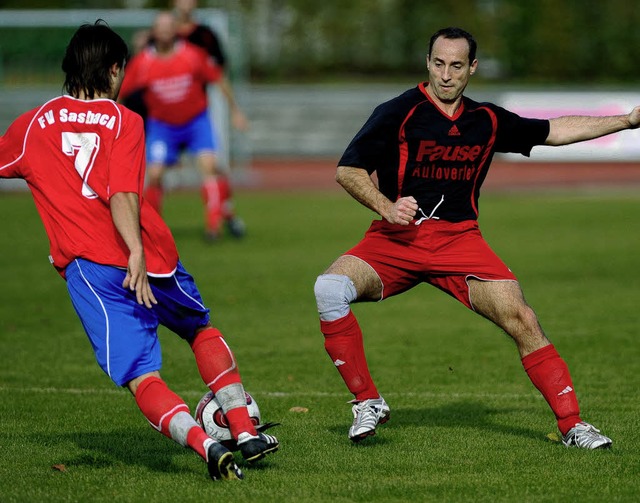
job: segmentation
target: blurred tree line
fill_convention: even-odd
[[[456,25],[469,30],[478,40],[479,78],[489,81],[558,84],[615,84],[636,82],[640,76],[640,67],[636,62],[640,39],[640,11],[636,1],[620,0],[297,0],[200,0],[199,6],[229,10],[242,17],[242,36],[248,53],[251,79],[255,81],[311,81],[345,79],[401,80],[423,78],[425,69],[424,63],[430,35],[439,28]],[[0,0],[0,8],[168,8],[171,0]]]

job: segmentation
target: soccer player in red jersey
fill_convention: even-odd
[[[376,426],[388,420],[391,410],[373,382],[366,361],[361,331],[350,306],[351,302],[381,300],[406,291],[423,281],[439,288],[505,331],[515,341],[525,372],[553,410],[565,445],[591,449],[609,447],[613,441],[582,420],[569,369],[541,328],[533,309],[527,304],[516,277],[484,241],[477,224],[479,191],[495,152],[514,152],[528,156],[535,145],[566,145],[640,126],[640,106],[625,116],[567,116],[544,120],[523,118],[493,104],[476,102],[462,95],[477,67],[475,39],[460,28],[445,28],[431,37],[427,61],[428,81],[377,107],[347,148],[338,164],[336,180],[354,199],[383,217],[373,222],[362,240],[339,258],[316,281],[315,292],[325,348],[354,398],[352,409],[354,420],[348,436],[355,442],[375,433]],[[370,176],[376,171],[377,186]]]
[[[234,123],[239,127],[246,127],[246,121],[237,103],[222,69],[203,49],[178,38],[176,30],[176,21],[171,12],[161,12],[156,16],[151,34],[151,44],[135,55],[129,63],[121,91],[122,100],[141,91],[146,110],[147,176],[145,196],[158,212],[162,210],[163,188],[163,178],[166,168],[178,163],[180,154],[184,149],[195,156],[202,175],[202,193],[205,209],[205,236],[212,241],[220,236],[223,224],[227,223],[228,230],[235,238],[244,235],[244,225],[233,213],[230,198],[230,187],[227,177],[220,175],[218,168],[217,141],[208,113],[207,84],[218,83],[230,106]]]
[[[141,117],[115,101],[121,87],[128,50],[123,39],[101,21],[81,26],[69,41],[62,64],[67,94],[53,99],[17,118],[0,139],[0,178],[22,178],[27,182],[50,241],[50,261],[66,282],[71,301],[93,346],[98,364],[117,386],[127,386],[144,416],[154,428],[181,445],[192,449],[206,461],[212,479],[236,479],[243,478],[231,452],[208,436],[190,415],[188,405],[160,378],[161,350],[157,334],[158,325],[164,325],[191,345],[201,377],[220,401],[244,460],[255,461],[278,449],[278,439],[255,430],[248,414],[243,387],[235,358],[220,332],[213,325],[194,280],[181,264],[172,234],[159,215],[142,196],[145,170],[144,128]]]

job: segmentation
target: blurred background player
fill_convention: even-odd
[[[115,102],[122,83],[128,50],[125,42],[103,22],[81,26],[69,42],[62,64],[67,95],[57,97],[17,118],[0,139],[0,178],[22,178],[28,184],[49,239],[51,262],[64,279],[73,305],[92,344],[97,362],[116,385],[128,387],[144,416],[155,429],[185,447],[190,447],[206,461],[212,479],[242,479],[232,452],[210,438],[194,420],[182,398],[170,390],[160,375],[162,356],[157,331],[162,324],[189,343],[202,379],[219,400],[245,461],[257,461],[280,447],[276,438],[257,431],[249,416],[237,363],[221,332],[213,326],[196,284],[180,262],[174,239],[159,214],[142,198],[145,170],[143,121],[138,115]]]
[[[145,197],[161,213],[164,189],[163,180],[165,169],[178,163],[180,154],[184,150],[194,155],[202,177],[202,193],[205,209],[205,237],[213,242],[220,237],[224,224],[233,237],[242,237],[245,232],[244,222],[234,214],[229,177],[220,173],[217,153],[217,139],[209,115],[208,106],[207,85],[216,83],[227,100],[235,126],[245,130],[248,122],[239,107],[223,70],[203,49],[178,37],[176,20],[172,13],[167,11],[158,13],[151,28],[149,43],[128,63],[127,74],[121,92],[123,101],[141,91],[146,110],[147,148],[148,169]]]
[[[175,0],[173,4],[173,10],[177,20],[177,35],[193,44],[203,48],[223,70],[223,74],[217,85],[224,96],[235,96],[228,76],[227,57],[219,37],[208,25],[200,23],[195,16],[197,5],[197,0]],[[225,166],[217,165],[217,176],[222,189],[221,193],[223,198],[222,205],[223,216],[231,234],[237,237],[244,235],[245,229],[244,223],[239,217],[235,216],[232,195],[232,186]],[[239,131],[248,131],[249,123],[244,113],[238,106],[230,110],[232,126]],[[214,120],[212,126],[216,136],[216,125]]]
[[[218,36],[209,26],[199,23],[195,17],[195,11],[197,7],[197,0],[176,0],[172,3],[177,22],[177,32],[180,37],[188,41],[205,49],[210,56],[215,60],[218,65],[225,69],[227,60]]]

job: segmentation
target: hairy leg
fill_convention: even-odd
[[[541,393],[554,413],[559,428],[563,436],[581,420],[579,406],[568,367],[545,335],[532,308],[526,303],[519,284],[514,281],[492,281],[484,282],[470,279],[469,284],[471,302],[476,312],[492,321],[513,338],[520,354],[523,366],[533,384]]]
[[[353,256],[345,255],[340,257],[326,270],[324,274],[334,274],[347,276],[351,279],[357,292],[357,300],[370,301],[378,301],[382,296],[382,284],[380,279],[372,267],[360,259]]]
[[[535,351],[551,343],[544,333],[533,310],[526,302],[519,284],[515,281],[481,281],[470,278],[469,283],[470,297],[474,310],[500,327],[514,340],[522,358]]]

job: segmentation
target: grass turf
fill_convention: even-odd
[[[202,501],[210,498],[234,501],[635,501],[640,490],[637,383],[640,349],[637,339],[640,230],[637,195],[626,193],[592,194],[488,194],[482,201],[481,226],[489,243],[514,270],[548,334],[569,365],[585,419],[594,423],[615,440],[612,451],[587,452],[563,447],[546,436],[556,432],[553,414],[523,373],[514,345],[496,328],[437,290],[424,285],[382,303],[353,306],[363,328],[371,373],[392,409],[392,419],[372,438],[353,446],[345,436],[351,421],[348,394],[323,349],[313,294],[314,278],[365,232],[372,214],[341,193],[274,194],[240,193],[236,203],[249,228],[244,241],[223,240],[213,246],[201,240],[201,204],[195,194],[170,194],[166,203],[166,218],[173,230],[185,265],[194,276],[217,324],[236,353],[246,387],[257,399],[265,420],[283,423],[272,432],[279,436],[283,448],[260,466],[246,468],[243,483],[211,483],[199,458],[151,430],[126,391],[115,388],[94,363],[92,351],[67,297],[65,285],[48,263],[46,238],[30,198],[23,194],[1,194],[3,279],[0,302],[0,447],[0,501]],[[163,329],[164,378],[193,408],[204,391],[187,345]],[[309,412],[292,412],[293,407],[304,407]]]

